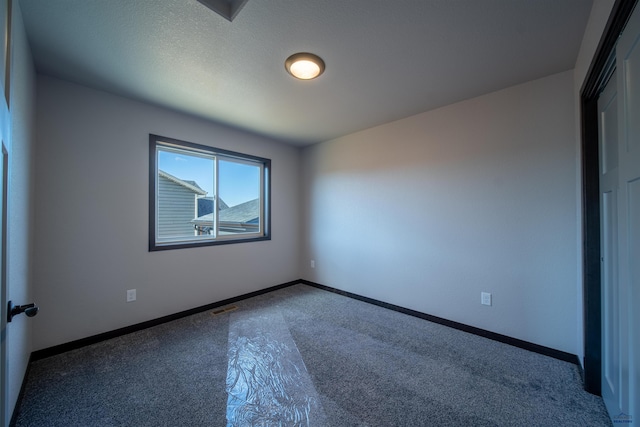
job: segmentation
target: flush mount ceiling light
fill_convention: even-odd
[[[285,69],[294,77],[303,80],[308,80],[316,78],[324,72],[325,64],[323,60],[316,55],[309,53],[296,53],[287,58],[285,62]]]

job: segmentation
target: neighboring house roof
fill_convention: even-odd
[[[219,220],[222,222],[229,222],[246,224],[259,222],[259,199],[254,199],[220,211],[219,214]],[[193,220],[192,222],[198,225],[212,225],[213,219],[213,213],[209,213]]]
[[[182,180],[186,183],[193,186],[194,187],[206,192],[206,191],[199,186],[196,181],[188,180]]]
[[[199,217],[209,214],[213,213],[213,197],[202,197],[197,199],[197,210],[198,214],[196,215]],[[230,208],[223,200],[219,198],[218,201],[218,209],[219,211]]]
[[[199,195],[204,195],[208,193],[200,187],[198,185],[195,181],[188,181],[180,179],[172,175],[161,170],[158,170],[158,175],[186,188],[195,193]]]
[[[249,201],[229,208],[220,212],[220,221],[236,222],[241,223],[247,223],[256,222],[259,218],[260,205],[259,204],[259,199],[254,199]]]

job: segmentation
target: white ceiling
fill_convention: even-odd
[[[220,122],[299,145],[323,141],[524,82],[573,68],[593,0],[249,0],[232,23],[195,0],[19,0],[38,72]],[[303,50],[320,55],[326,63],[326,73],[312,81],[296,81],[283,69],[286,57]]]

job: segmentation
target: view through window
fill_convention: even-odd
[[[268,239],[268,180],[270,169],[270,160],[158,136],[150,134],[150,250],[158,250]]]

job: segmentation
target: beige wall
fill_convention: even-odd
[[[37,99],[38,121],[36,191],[35,292],[42,311],[35,320],[34,350],[45,348],[298,279],[298,216],[298,179],[299,149],[258,136],[45,76],[38,76]],[[272,240],[210,247],[148,252],[148,133],[165,136],[272,159]],[[125,303],[126,289],[137,289],[137,302]]]
[[[573,91],[573,73],[568,71],[319,144],[303,150],[304,190],[304,249],[303,278],[333,287],[575,354],[576,350],[577,284],[576,167]],[[490,307],[480,305],[480,291],[492,292],[494,304]],[[312,258],[317,268],[308,267]]]

